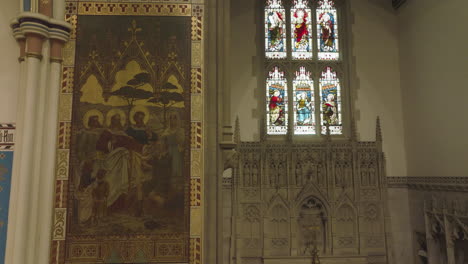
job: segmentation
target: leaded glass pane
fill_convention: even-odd
[[[307,135],[316,134],[315,122],[314,95],[313,81],[310,77],[311,74],[308,70],[307,72],[305,67],[300,67],[298,71],[295,73],[295,77],[293,81],[294,109],[294,133],[297,134]]]
[[[267,113],[267,133],[271,135],[283,135],[287,133],[288,117],[288,103],[287,86],[287,82],[284,76],[284,72],[280,71],[279,67],[274,67],[272,71],[269,72],[269,76],[266,82],[266,91],[267,101],[266,105]]]
[[[334,2],[331,0],[320,0],[316,11],[317,15],[318,58],[320,60],[338,60],[339,58],[338,29],[338,25],[337,10],[334,6]]]
[[[267,58],[272,59],[277,59],[286,58],[287,54],[286,39],[286,13],[281,0],[268,0],[265,9],[265,54]]]
[[[321,77],[319,81],[319,85],[321,104],[321,112],[322,134],[326,134],[326,125],[329,125],[330,134],[334,135],[338,135],[342,134],[342,112],[341,95],[341,91],[340,82],[335,71],[330,67],[326,67],[324,71],[321,73]]]
[[[294,4],[291,10],[291,26],[292,58],[295,59],[310,59],[313,57],[312,48],[312,14],[311,10],[308,6],[309,2],[308,0],[294,0]]]

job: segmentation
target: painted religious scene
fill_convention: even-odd
[[[267,133],[271,135],[282,135],[287,133],[288,118],[287,109],[288,108],[287,103],[288,103],[287,96],[287,82],[284,76],[284,72],[280,71],[279,67],[274,67],[273,71],[269,72],[269,76],[267,80],[267,121]]]
[[[327,126],[328,126],[330,130],[330,134],[335,135],[342,134],[342,115],[341,96],[341,92],[340,83],[336,72],[330,67],[326,67],[321,75],[320,82],[320,90],[321,106],[322,134],[326,134]]]
[[[334,2],[331,0],[320,0],[316,11],[317,13],[317,32],[318,36],[317,40],[318,44],[318,56],[319,60],[338,60],[339,58],[338,26],[337,15],[337,10],[334,6]]]
[[[82,45],[77,45],[72,127],[72,140],[70,161],[69,204],[67,231],[67,240],[76,241],[86,239],[102,240],[111,239],[129,239],[133,236],[144,237],[155,240],[166,237],[188,238],[188,191],[190,172],[190,18],[184,17],[80,16],[78,21],[77,40]],[[180,247],[179,256],[185,256],[186,248]],[[105,263],[115,263],[110,259],[104,259]],[[142,263],[149,260],[142,259]]]
[[[312,22],[311,20],[312,16],[311,10],[308,6],[310,2],[307,0],[295,0],[294,5],[291,10],[291,17],[292,51],[292,55],[293,59],[310,59],[313,57],[312,48]]]

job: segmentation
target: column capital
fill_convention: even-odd
[[[72,25],[62,20],[58,20],[39,13],[28,12],[24,12],[19,14],[16,18],[11,21],[10,25],[12,29],[13,35],[20,45],[20,55],[19,62],[23,61],[25,57],[32,57],[42,59],[42,44],[44,40],[49,39],[51,43],[51,62],[61,62],[62,58],[62,49],[64,45],[69,39]]]
[[[61,41],[66,42],[69,40],[71,29],[72,28],[71,24],[64,21],[58,20],[39,13],[28,12],[24,12],[19,14],[17,18],[13,19],[10,24],[13,32],[14,37],[17,39],[23,39],[32,34],[41,36],[43,38],[57,39]]]

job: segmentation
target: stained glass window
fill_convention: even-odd
[[[332,60],[335,66],[346,68],[346,56],[341,57],[341,50],[338,23],[346,20],[346,13],[342,12],[337,0],[264,0],[265,5],[264,14],[265,53],[268,76],[266,80],[266,131],[268,135],[322,135],[327,133],[327,126],[332,135],[343,135],[343,128],[342,89],[340,85],[345,82],[337,77],[337,72],[326,64]],[[288,63],[280,70],[278,66],[271,68],[271,63],[283,64],[286,58]],[[323,70],[313,71],[310,65],[314,65]],[[288,97],[292,99],[288,105]],[[293,87],[288,91],[287,86]],[[288,71],[292,74],[284,74]],[[318,76],[315,80],[312,76]]]
[[[338,28],[337,11],[332,0],[319,0],[316,12],[317,18],[318,52],[318,60],[339,60]]]
[[[313,57],[312,42],[312,14],[311,10],[308,6],[309,2],[308,0],[294,0],[294,4],[291,10],[291,25],[292,57],[294,59],[310,59]]]
[[[294,134],[316,134],[315,128],[314,99],[314,92],[313,81],[310,76],[312,74],[304,67],[300,67],[299,70],[295,73],[295,77],[293,81],[294,110]]]
[[[287,54],[286,39],[286,12],[282,4],[282,0],[268,0],[265,10],[265,45],[266,57],[270,59],[281,58],[286,58]]]
[[[330,134],[334,135],[338,135],[342,134],[342,114],[341,95],[341,91],[340,82],[335,71],[330,67],[326,67],[324,71],[321,73],[321,77],[319,81],[319,85],[321,105],[321,112],[322,134],[326,134],[326,125],[329,125]]]
[[[267,116],[267,133],[271,135],[283,135],[287,133],[288,119],[288,105],[287,82],[285,78],[284,73],[278,67],[274,67],[272,71],[270,71],[266,83],[266,94],[267,100],[266,104]]]

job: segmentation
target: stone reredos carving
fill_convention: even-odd
[[[232,206],[235,227],[231,237],[233,251],[240,258],[258,259],[269,258],[280,259],[297,258],[310,259],[310,251],[316,247],[320,255],[329,258],[344,256],[364,257],[375,256],[386,256],[389,249],[389,236],[384,227],[388,224],[386,194],[385,158],[382,152],[382,134],[377,130],[377,142],[360,142],[354,138],[337,140],[327,137],[322,141],[317,142],[277,141],[263,139],[258,142],[243,142],[237,134],[236,139],[237,164],[234,168],[231,180],[224,178],[225,187],[234,192]],[[262,229],[254,236],[259,236],[256,244],[235,243],[249,237],[247,230],[252,227],[245,221],[247,213],[242,211],[246,204],[254,205],[260,216],[254,219],[260,219]]]

